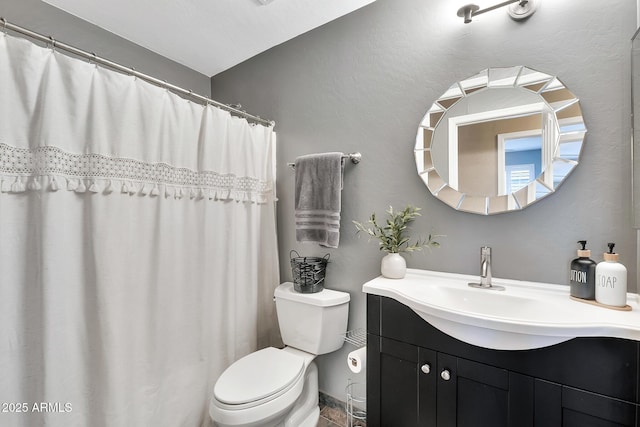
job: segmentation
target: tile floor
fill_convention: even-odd
[[[341,427],[340,425],[333,422],[321,416],[317,424],[317,427]]]
[[[320,418],[317,427],[343,427],[347,426],[347,417],[343,406],[337,406],[335,401],[333,402],[322,402],[320,406]],[[355,420],[352,426],[366,427],[366,422]]]

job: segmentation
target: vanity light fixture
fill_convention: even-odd
[[[473,17],[505,6],[509,6],[508,12],[512,19],[517,20],[522,20],[527,18],[533,14],[537,8],[537,0],[508,0],[501,3],[482,9],[477,4],[468,4],[460,8],[457,12],[457,16],[464,18],[464,23],[466,24],[471,22]]]

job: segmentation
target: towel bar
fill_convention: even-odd
[[[362,159],[362,154],[359,152],[353,152],[355,153],[343,154],[342,158],[345,159],[350,159],[353,164],[358,164]],[[292,168],[295,169],[295,163],[287,163],[287,167],[288,166]]]

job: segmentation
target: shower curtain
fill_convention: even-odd
[[[199,105],[134,77],[121,74],[9,35],[0,34],[0,405],[0,425],[4,427],[179,427],[209,426],[208,403],[216,379],[232,361],[271,342],[276,329],[272,293],[279,281],[274,211],[273,128],[249,123],[215,107]]]

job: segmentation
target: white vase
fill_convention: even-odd
[[[382,258],[381,265],[381,272],[384,277],[394,279],[401,279],[405,277],[406,271],[406,262],[404,258],[398,253],[390,253]]]

